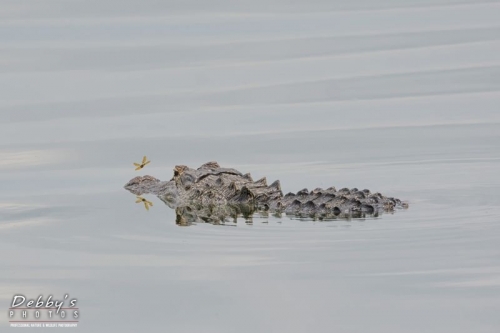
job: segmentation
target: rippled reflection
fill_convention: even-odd
[[[334,214],[323,215],[313,214],[288,214],[282,211],[274,211],[261,209],[253,205],[197,205],[195,204],[187,206],[177,207],[159,197],[167,206],[175,211],[175,223],[180,226],[190,226],[199,223],[207,223],[215,225],[233,225],[233,223],[237,223],[238,219],[244,219],[246,224],[253,224],[254,218],[267,218],[271,217],[280,219],[285,217],[291,219],[297,219],[305,221],[323,221],[346,220],[357,219],[376,218],[383,214],[383,211],[377,211],[372,214],[358,211],[346,212],[337,212]]]

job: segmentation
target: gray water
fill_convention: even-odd
[[[77,299],[81,316],[77,331],[88,332],[424,332],[498,332],[500,328],[500,229],[499,217],[500,159],[500,2],[455,0],[355,1],[167,1],[6,1],[2,2],[0,13],[0,305],[0,331],[9,330],[8,310],[14,294],[62,298],[65,293]],[[333,186],[366,188],[409,201],[410,208],[375,218],[323,221],[259,215],[220,225],[199,223],[186,227],[176,226],[174,212],[153,196],[146,196],[155,205],[147,212],[122,186],[134,176],[148,174],[167,181],[178,163],[196,167],[210,160],[273,181],[279,178],[284,192]],[[145,155],[153,162],[142,171],[135,172],[132,164]]]

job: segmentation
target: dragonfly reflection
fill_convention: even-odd
[[[149,207],[153,206],[153,203],[149,201],[142,197],[138,196],[137,197],[136,203],[140,203],[143,202],[146,210],[149,210]]]

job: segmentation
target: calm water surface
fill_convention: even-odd
[[[500,114],[499,1],[371,1],[314,1],[301,4],[250,2],[216,2],[212,7],[197,1],[123,6],[114,1],[75,1],[71,8],[53,0],[24,7],[8,0],[0,14],[0,302],[6,314],[0,317],[0,332],[8,329],[7,309],[15,292],[34,298],[41,294],[60,298],[65,292],[77,298],[81,314],[78,332],[170,331],[175,332],[498,332],[500,328]],[[175,164],[197,167],[210,160],[273,181],[279,178],[284,192],[333,186],[366,188],[409,201],[410,209],[374,218],[321,221],[259,215],[220,225],[198,223],[185,228],[175,225],[175,213],[154,196],[147,196],[155,205],[147,212],[122,186],[134,176],[148,174],[167,181]],[[146,155],[153,161],[143,171],[135,172],[132,165]]]

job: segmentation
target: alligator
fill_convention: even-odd
[[[207,162],[195,170],[184,165],[175,165],[173,178],[169,181],[162,181],[149,175],[134,177],[123,187],[135,195],[154,194],[176,212],[176,222],[180,225],[198,221],[213,223],[224,222],[229,218],[236,220],[237,216],[250,217],[256,212],[273,214],[280,217],[283,212],[287,215],[317,219],[325,219],[376,216],[384,212],[392,212],[396,209],[408,208],[408,203],[396,198],[384,196],[378,192],[374,193],[367,189],[362,190],[343,188],[338,190],[333,186],[326,189],[317,188],[311,191],[303,189],[295,193],[283,195],[279,179],[268,185],[265,177],[254,181],[249,173],[244,174],[232,168],[221,168],[217,162]]]

